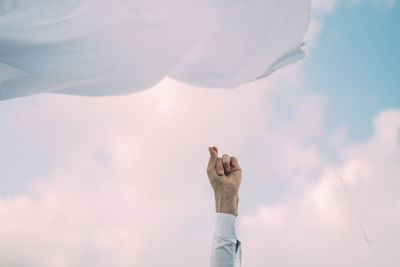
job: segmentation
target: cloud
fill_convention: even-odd
[[[369,1],[370,2],[383,5],[389,8],[393,7],[395,5],[396,1],[397,0],[352,0],[353,3],[357,3]]]
[[[343,3],[348,4],[359,4],[365,2],[372,2],[381,5],[383,5],[390,8],[394,6],[396,2],[396,0],[353,0],[349,1],[335,0],[312,0],[312,2],[313,12],[314,12],[319,15],[323,15],[328,13],[332,13],[339,4],[343,2]]]
[[[1,153],[6,175],[1,177],[3,183],[13,183],[15,175],[21,168],[30,181],[23,191],[1,198],[0,203],[0,247],[0,264],[23,266],[158,266],[162,264],[184,266],[192,265],[195,257],[197,266],[208,265],[215,209],[212,191],[205,172],[208,159],[208,146],[217,145],[221,154],[236,155],[244,169],[265,172],[268,168],[253,167],[254,158],[241,156],[249,143],[255,141],[263,150],[272,144],[270,152],[261,154],[258,159],[285,160],[290,168],[281,175],[297,171],[296,158],[303,150],[312,157],[316,152],[300,145],[310,132],[321,133],[320,119],[308,124],[309,116],[322,108],[323,100],[321,96],[301,91],[301,71],[293,65],[267,80],[259,81],[237,89],[216,91],[211,89],[190,87],[168,79],[155,88],[127,97],[90,98],[47,94],[15,100],[9,103],[2,122],[2,147],[9,147],[7,154]],[[243,199],[252,199],[251,179],[243,184]],[[253,204],[243,200],[243,210],[253,210],[245,207],[260,205],[264,200],[255,198]],[[41,165],[41,170],[23,163],[32,158]],[[284,119],[278,115],[281,107],[288,107]],[[279,144],[286,146],[282,153],[277,154]],[[196,244],[196,251],[186,244]],[[308,173],[305,160],[303,173]],[[21,154],[25,160],[16,161]],[[273,172],[280,172],[278,167]]]
[[[238,235],[244,246],[243,265],[261,265],[300,266],[314,264],[330,266],[371,266],[377,260],[385,266],[395,266],[396,258],[400,202],[397,194],[400,153],[399,139],[400,110],[385,110],[374,119],[375,131],[373,136],[365,143],[345,143],[346,136],[342,129],[327,135],[322,131],[324,99],[321,95],[303,91],[301,70],[293,66],[267,80],[236,90],[216,91],[185,86],[172,80],[166,80],[157,87],[130,97],[90,98],[43,95],[16,101],[10,106],[14,127],[8,129],[8,134],[29,139],[24,148],[31,158],[50,154],[56,160],[49,162],[48,172],[42,176],[32,173],[29,190],[0,199],[0,264],[14,266],[144,266],[175,265],[208,266],[213,230],[214,200],[205,172],[208,156],[207,145],[218,145],[220,152],[237,156],[244,172],[239,209]],[[330,139],[339,159],[336,165],[346,184],[379,259],[374,259],[364,241],[356,219],[337,176],[315,140]],[[15,138],[6,140],[17,148],[19,140]],[[16,168],[18,163],[10,161],[4,164]],[[13,182],[11,175],[4,181]]]
[[[334,12],[340,5],[355,5],[370,2],[374,3],[378,5],[383,6],[386,8],[390,8],[394,6],[397,0],[353,0],[349,1],[337,0],[312,0],[312,14],[310,24],[304,37],[305,42],[307,43],[306,50],[308,52],[313,49],[311,48],[316,45],[317,41],[317,37],[318,37],[323,28],[323,20],[324,16],[328,16]]]
[[[340,1],[341,0],[313,0],[312,3],[313,11],[319,14],[328,13],[332,12],[336,6]]]
[[[400,234],[398,227],[400,220],[399,204],[400,200],[398,190],[400,183],[398,176],[400,169],[400,110],[384,110],[374,118],[374,134],[370,139],[362,143],[351,143],[341,148],[340,159],[337,167],[344,180],[347,189],[342,187],[338,176],[332,166],[327,163],[315,181],[302,185],[298,195],[289,194],[277,204],[265,205],[261,206],[255,214],[244,216],[241,221],[243,241],[247,246],[244,252],[248,255],[244,259],[246,265],[253,265],[306,266],[313,265],[336,266],[397,266],[400,260],[397,253],[400,248],[397,241]],[[364,238],[355,215],[359,217],[371,243],[370,247]],[[352,201],[357,210],[356,214],[352,208]],[[350,192],[351,201],[347,196],[346,191]]]
[[[173,261],[178,264],[187,265],[191,261],[189,257],[182,257],[172,252],[184,247],[184,243],[170,244],[171,240],[195,243],[201,235],[212,231],[213,197],[205,171],[208,158],[207,145],[218,145],[221,152],[228,151],[234,154],[239,151],[240,142],[254,126],[260,115],[252,105],[258,101],[262,89],[227,91],[215,91],[188,87],[167,79],[161,86],[129,97],[102,98],[94,99],[52,95],[44,95],[19,100],[9,105],[9,119],[3,121],[3,143],[13,147],[4,155],[2,163],[8,168],[7,177],[2,176],[3,183],[13,183],[13,171],[25,163],[14,161],[13,154],[44,161],[49,157],[54,159],[42,164],[48,170],[42,174],[27,166],[25,175],[30,177],[32,182],[29,189],[0,200],[0,260],[1,264],[24,266],[160,266],[161,255],[168,256],[163,262]],[[187,255],[202,253],[204,257],[200,263],[206,264],[210,239],[203,236],[204,246],[197,251],[187,251]]]

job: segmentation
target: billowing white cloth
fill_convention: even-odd
[[[279,67],[302,58],[302,40],[309,23],[312,0],[129,0],[0,0],[0,99],[12,98],[44,92],[99,96],[131,93],[151,87],[167,76],[189,83],[201,86],[220,88],[232,88],[267,75]]]

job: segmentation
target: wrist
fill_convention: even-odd
[[[237,216],[237,212],[239,197],[237,193],[223,193],[217,192],[215,193],[216,211],[218,213],[225,213]]]

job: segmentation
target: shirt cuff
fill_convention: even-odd
[[[216,235],[222,238],[227,239],[233,242],[237,241],[236,231],[235,233],[236,216],[230,214],[224,213],[216,213],[216,222],[215,235]]]

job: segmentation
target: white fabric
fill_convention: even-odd
[[[235,87],[252,80],[267,76],[276,69],[304,57],[301,49],[302,39],[310,20],[311,0],[101,0],[0,0],[0,99],[12,98],[44,92],[99,96],[131,93],[151,87],[167,76],[189,83],[206,87],[227,88]]]
[[[216,218],[215,233],[213,238],[211,255],[210,260],[210,267],[240,267],[242,259],[242,249],[241,242],[237,238],[235,229],[236,219],[234,215],[223,213],[216,213]]]
[[[244,1],[236,0],[213,0],[210,11],[208,27],[196,44],[170,75],[174,78],[190,83],[201,86],[223,88],[232,88],[261,77],[265,77],[278,68],[302,58],[304,54],[301,48],[303,44],[302,39],[308,27],[311,13],[311,0],[248,0]]]

